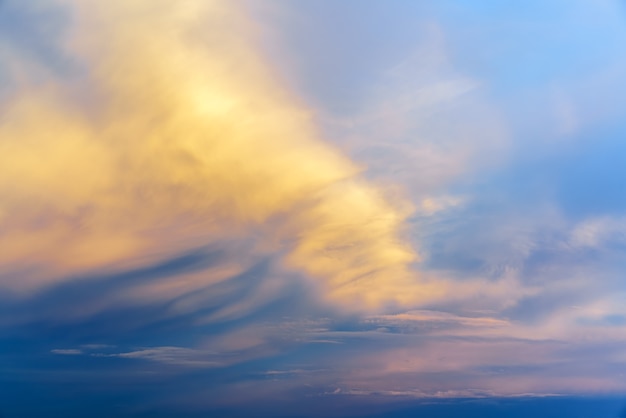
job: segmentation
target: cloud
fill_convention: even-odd
[[[296,393],[317,401],[320,396],[397,398],[502,396],[624,390],[616,371],[623,371],[624,294],[620,278],[625,219],[601,214],[574,220],[535,184],[550,184],[568,157],[555,155],[528,168],[526,156],[509,155],[509,141],[521,136],[503,123],[502,109],[488,101],[489,81],[459,74],[442,26],[433,24],[424,36],[431,40],[367,88],[353,116],[321,115],[297,98],[273,70],[276,63],[258,51],[256,27],[233,4],[216,1],[41,1],[53,10],[45,20],[73,16],[50,33],[23,29],[36,39],[19,42],[0,30],[6,67],[0,77],[11,85],[0,92],[0,326],[29,350],[16,350],[16,376],[26,370],[67,368],[67,380],[116,383],[122,376],[140,384],[163,369],[163,398],[189,397],[198,402],[272,401]],[[589,124],[568,125],[584,108],[567,93],[559,130],[573,138]],[[12,1],[12,13],[30,11],[28,4]],[[50,353],[40,364],[29,357],[43,349]],[[92,368],[106,368],[111,374],[91,373]],[[573,177],[577,196],[582,182]],[[419,254],[408,242],[419,243]],[[406,191],[388,182],[401,182]]]
[[[143,359],[159,363],[197,368],[212,367],[218,367],[224,364],[211,358],[212,353],[208,353],[196,350],[180,347],[166,347],[158,347],[146,348],[138,350],[113,354],[91,354],[95,356],[116,357],[132,359]]]
[[[626,235],[626,220],[622,218],[611,216],[596,217],[598,216],[585,219],[574,226],[570,234],[568,242],[571,247],[575,249],[606,249],[607,246],[621,244],[625,241]]]
[[[357,330],[322,333],[327,337],[335,335],[347,344],[336,346],[331,355],[311,361],[333,372],[326,373],[324,383],[333,390],[338,387],[343,394],[368,394],[383,397],[402,396],[432,398],[519,396],[546,394],[615,393],[623,391],[624,385],[620,379],[623,337],[616,340],[575,337],[575,333],[564,335],[545,333],[541,327],[527,328],[526,335],[519,324],[502,321],[474,321],[469,327],[464,320],[448,319],[443,324],[439,318],[452,318],[449,314],[423,312],[418,319],[388,319],[384,317],[366,321],[370,327],[363,329],[364,323]],[[374,329],[382,323],[388,327]]]
[[[55,354],[62,355],[79,355],[83,354],[82,350],[78,349],[54,349],[50,351]]]
[[[360,168],[319,137],[308,110],[273,77],[261,56],[255,52],[252,25],[224,2],[187,0],[175,6],[163,1],[99,2],[61,1],[74,18],[61,47],[75,65],[76,77],[64,78],[49,74],[41,81],[26,77],[13,80],[15,93],[3,103],[3,117],[0,127],[0,164],[3,168],[0,187],[4,200],[0,218],[3,229],[0,286],[20,292],[32,291],[87,272],[134,268],[202,246],[230,241],[251,242],[248,254],[283,254],[282,267],[311,277],[325,299],[351,309],[370,309],[389,303],[410,304],[429,297],[409,265],[419,258],[403,238],[404,220],[408,213],[405,203],[391,202],[380,189],[359,177]],[[18,55],[18,65],[37,65]]]

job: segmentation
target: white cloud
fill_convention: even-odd
[[[83,351],[79,349],[54,349],[50,351],[55,354],[64,355],[79,355],[83,354]]]

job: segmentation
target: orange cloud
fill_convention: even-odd
[[[43,86],[22,78],[16,87],[18,92],[4,106],[4,116],[0,125],[0,192],[2,196],[0,249],[1,286],[17,289],[35,288],[81,272],[143,264],[199,246],[226,240],[254,238],[259,242],[254,252],[285,252],[284,267],[312,278],[326,299],[356,308],[374,308],[389,303],[410,304],[427,297],[434,287],[420,284],[408,265],[418,260],[414,250],[401,239],[406,204],[390,202],[381,190],[357,176],[360,168],[320,139],[306,107],[291,95],[271,73],[253,42],[254,29],[229,3],[221,1],[66,1],[62,2],[73,11],[74,24],[65,48],[84,72],[71,80],[49,77]]]

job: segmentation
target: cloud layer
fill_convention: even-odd
[[[0,400],[0,414],[21,415],[42,405],[60,408],[51,416],[98,416],[84,412],[103,404],[102,415],[184,416],[185,411],[224,416],[242,406],[274,417],[281,404],[313,416],[338,416],[424,399],[541,397],[624,393],[626,315],[623,278],[626,222],[623,192],[624,60],[616,49],[626,41],[626,28],[613,1],[527,2],[516,6],[449,1],[276,0],[206,1],[6,0],[0,3],[0,391],[13,401]]]

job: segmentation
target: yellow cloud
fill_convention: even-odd
[[[225,239],[244,239],[252,235],[261,241],[257,251],[284,251],[284,268],[299,270],[319,284],[320,294],[335,302],[357,308],[374,308],[389,303],[410,304],[426,296],[433,289],[420,285],[408,266],[417,259],[415,252],[400,239],[406,211],[386,200],[381,190],[358,177],[359,168],[319,138],[308,110],[279,83],[255,47],[253,27],[228,2],[202,0],[162,1],[156,0],[66,1],[73,12],[74,25],[66,47],[84,72],[71,80],[49,79],[42,87],[21,79],[17,94],[4,106],[4,116],[0,125],[0,192],[2,196],[0,249],[0,285],[17,289],[34,288],[80,272],[142,264]]]

